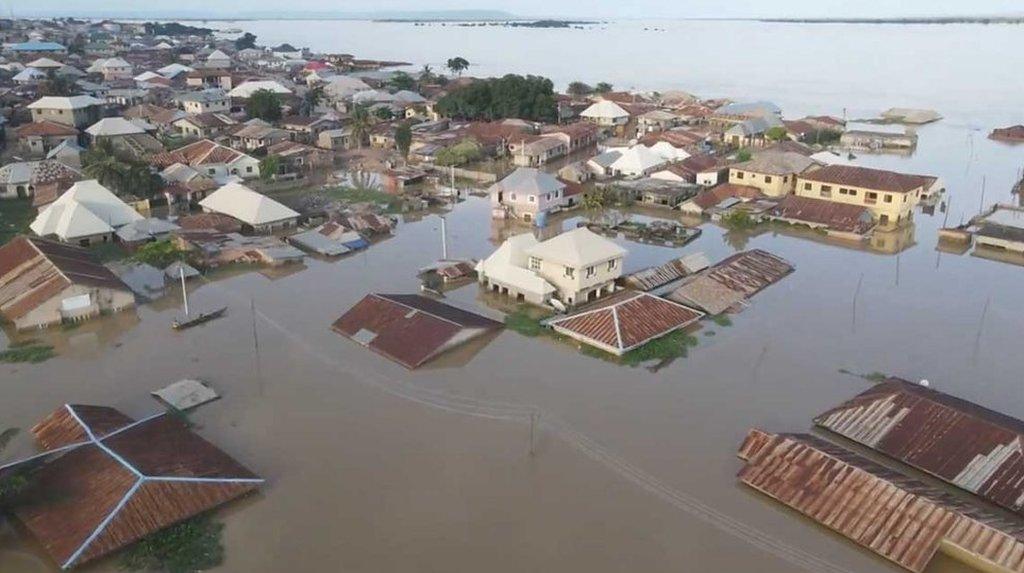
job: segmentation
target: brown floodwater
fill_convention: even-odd
[[[628,271],[701,250],[715,260],[742,248],[765,248],[792,261],[797,271],[761,294],[727,327],[706,323],[691,354],[656,371],[624,367],[582,355],[567,345],[506,332],[413,373],[332,333],[330,323],[367,292],[416,292],[416,270],[440,256],[439,219],[435,213],[401,223],[394,237],[338,261],[308,258],[305,265],[280,272],[232,269],[190,288],[193,308],[230,305],[227,317],[182,333],[170,330],[180,293],[172,287],[168,299],[69,329],[32,335],[55,345],[59,356],[39,365],[0,365],[0,426],[26,429],[3,459],[29,452],[27,428],[64,402],[112,405],[136,417],[158,410],[148,392],[184,377],[206,378],[224,397],[194,412],[199,432],[269,480],[261,493],[224,509],[227,572],[284,571],[740,571],[755,566],[763,573],[895,570],[886,562],[736,483],[736,447],[752,425],[776,432],[808,431],[813,415],[869,386],[864,380],[839,371],[883,372],[932,382],[933,387],[1024,418],[1024,354],[1018,351],[1024,312],[1024,268],[1009,262],[937,251],[936,227],[972,216],[981,204],[981,177],[987,176],[985,202],[1005,200],[1024,150],[990,142],[971,125],[948,120],[921,129],[920,149],[910,157],[865,156],[863,163],[942,176],[949,188],[948,202],[871,248],[827,241],[817,235],[777,228],[736,235],[706,223],[702,237],[680,250],[617,240],[629,249]],[[491,222],[486,199],[471,196],[447,214],[451,256],[485,257],[505,235],[526,229]],[[21,573],[56,570],[35,545],[10,527],[0,530],[0,572]],[[446,294],[452,302],[500,318],[499,303],[472,283]],[[940,557],[929,571],[949,573],[963,569]],[[85,570],[115,571],[117,562],[108,559]],[[580,219],[576,216],[553,223],[567,229]],[[672,214],[645,209],[637,218]]]

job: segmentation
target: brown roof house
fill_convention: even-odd
[[[78,130],[72,126],[50,121],[40,121],[23,125],[17,128],[16,132],[21,149],[31,157],[44,157],[52,150],[65,141],[77,144]]]
[[[165,412],[136,421],[111,407],[64,405],[31,429],[43,452],[27,459],[0,466],[0,474],[21,471],[30,472],[33,488],[39,495],[30,495],[12,510],[15,516],[62,569],[78,566],[119,550],[169,526],[205,512],[258,489],[263,480],[209,442],[192,432],[182,420]]]
[[[693,306],[713,315],[719,314],[742,304],[749,298],[793,272],[795,268],[787,261],[771,253],[758,249],[734,254],[695,276],[670,294],[667,298],[683,304]]]
[[[333,323],[333,330],[410,369],[414,369],[433,359],[444,352],[502,328],[502,324],[480,315],[467,311],[418,295],[384,294],[369,294]]]
[[[108,269],[95,260],[88,252],[80,248],[38,238],[21,236],[0,247],[0,315],[20,330],[45,327],[92,318],[105,311],[117,311],[135,306],[135,300],[131,290]]]
[[[620,356],[651,341],[692,325],[703,317],[703,313],[680,304],[646,293],[625,290],[615,294],[598,303],[568,315],[549,320],[546,324],[558,332],[609,353]]]
[[[788,195],[769,211],[768,218],[775,221],[807,226],[813,229],[821,229],[830,236],[851,239],[863,239],[874,229],[875,223],[871,213],[866,207],[794,195]]]

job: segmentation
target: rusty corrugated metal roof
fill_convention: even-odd
[[[1024,572],[1024,540],[1021,536],[1021,521],[1009,522],[967,505],[944,493],[814,437],[806,435],[772,435],[759,430],[751,430],[739,455],[748,462],[738,475],[741,482],[767,495],[885,558],[915,573],[923,572],[938,550],[956,549],[993,564],[1002,570],[1018,573]]]
[[[479,315],[418,295],[371,294],[366,296],[336,321],[331,327],[337,332],[354,340],[410,369],[416,368],[453,346],[502,327],[500,323]]]
[[[820,426],[975,494],[988,501],[1024,515],[1024,422],[980,406],[904,380],[893,378],[881,383],[852,399],[818,416],[814,422]]]

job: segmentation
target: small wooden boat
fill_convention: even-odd
[[[180,275],[185,315],[183,320],[175,319],[172,323],[173,330],[181,330],[202,324],[221,317],[228,310],[226,306],[210,312],[204,312],[194,316],[190,316],[184,272],[183,266],[180,270]]]
[[[225,314],[227,307],[223,307],[213,311],[201,313],[193,317],[187,317],[183,320],[175,319],[172,324],[172,328],[176,330],[180,330],[192,327],[219,318]]]

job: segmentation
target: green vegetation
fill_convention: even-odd
[[[838,372],[873,382],[882,382],[890,378],[890,375],[877,371],[869,373],[858,373],[841,367]]]
[[[363,141],[368,138],[370,129],[373,124],[369,108],[366,104],[359,104],[352,109],[350,115],[351,140],[358,149],[362,148]]]
[[[569,84],[567,88],[567,93],[570,95],[579,97],[589,95],[594,92],[594,88],[588,84],[578,81],[574,81]]]
[[[512,118],[536,121],[555,122],[557,118],[557,107],[552,82],[546,78],[535,76],[522,76],[510,74],[500,78],[492,78],[476,81],[469,85],[453,90],[438,101],[436,109],[441,115],[453,118],[467,120],[485,120],[489,121]]]
[[[388,86],[393,90],[399,91],[400,90],[413,90],[416,88],[417,84],[416,80],[409,74],[405,72],[399,71],[394,73],[388,81]]]
[[[548,330],[541,324],[539,319],[534,317],[524,309],[520,308],[506,316],[505,321],[505,326],[509,329],[529,337],[535,337],[545,333]]]
[[[384,207],[386,211],[392,213],[401,211],[402,205],[402,200],[398,197],[389,194],[369,187],[337,187],[328,189],[325,192],[332,198],[349,204],[360,203],[372,203]]]
[[[162,530],[129,547],[121,556],[120,568],[130,571],[160,571],[168,573],[191,573],[212,568],[222,564],[224,557],[224,549],[221,541],[223,524],[213,521],[207,516],[200,516]]]
[[[403,123],[396,128],[394,137],[395,137],[396,146],[404,158],[408,158],[409,153],[412,141],[412,134],[410,125],[407,123]]]
[[[757,224],[746,211],[738,210],[733,210],[721,217],[721,222],[724,227],[731,231],[738,231],[753,229]]]
[[[301,114],[310,118],[314,113],[316,108],[324,98],[324,88],[320,84],[307,90],[303,96],[300,108]]]
[[[676,331],[667,335],[649,342],[624,354],[620,359],[622,363],[631,366],[635,366],[644,362],[656,360],[665,361],[688,356],[689,349],[698,345],[698,339],[694,336],[681,331]]]
[[[4,244],[19,234],[28,233],[29,225],[35,217],[36,211],[32,206],[31,200],[27,199],[0,200],[0,244]]]
[[[258,118],[270,122],[278,121],[282,116],[281,99],[277,93],[264,89],[254,91],[246,103],[246,111],[250,118]]]
[[[234,41],[236,51],[246,49],[255,48],[256,45],[255,42],[258,37],[250,32],[246,32]]]
[[[25,492],[29,484],[28,478],[22,473],[17,471],[0,478],[0,511],[4,511],[10,508],[20,495]],[[20,430],[16,428],[8,428],[0,433],[0,452],[17,436]]]
[[[841,139],[842,133],[839,131],[828,129],[821,129],[819,130],[815,130],[808,134],[805,139],[806,143],[811,143],[823,145],[829,145],[837,143]]]
[[[470,67],[470,62],[462,57],[455,57],[447,60],[446,66],[451,72],[461,76],[464,71]]]
[[[166,267],[175,261],[184,260],[186,252],[178,249],[172,241],[168,240],[164,240],[147,243],[138,248],[131,258],[132,261],[145,263],[161,269]]]
[[[600,82],[595,85],[594,90],[597,93],[610,93],[613,89],[613,84],[606,82]]]
[[[785,127],[780,126],[776,126],[769,129],[765,132],[765,136],[770,140],[775,141],[782,141],[788,138],[788,133]]]
[[[127,253],[119,244],[111,242],[106,243],[100,243],[87,248],[91,255],[96,258],[99,262],[103,263],[115,261],[119,261],[125,258]]]
[[[441,166],[458,166],[480,160],[483,156],[482,148],[473,139],[467,139],[455,145],[438,151],[435,157],[435,164]]]
[[[79,92],[75,80],[72,76],[64,74],[59,75],[52,71],[50,71],[46,80],[39,85],[39,94],[42,96],[71,96]]]
[[[733,323],[730,317],[726,314],[722,313],[711,317],[710,320],[719,326],[723,327],[727,327],[732,326]]]
[[[148,163],[118,152],[109,141],[105,140],[92,146],[82,154],[83,171],[90,177],[97,179],[100,183],[116,192],[142,198],[152,198],[163,189],[164,183],[161,177],[153,171]]]
[[[150,35],[177,36],[205,36],[210,35],[215,31],[211,29],[203,27],[195,27],[173,22],[166,23],[148,22],[143,25],[146,33]]]
[[[384,121],[389,121],[394,119],[394,112],[390,108],[382,106],[377,108],[374,112],[374,116],[378,119]]]
[[[35,340],[27,340],[17,343],[11,343],[8,349],[0,352],[0,362],[5,363],[26,363],[35,364],[43,362],[55,356],[53,346],[42,344]]]
[[[743,162],[748,161],[752,158],[752,154],[750,150],[746,149],[741,149],[736,155],[736,160],[739,162]]]
[[[260,179],[266,183],[274,179],[272,178],[280,172],[282,164],[280,156],[276,155],[268,155],[259,161],[259,167]]]

